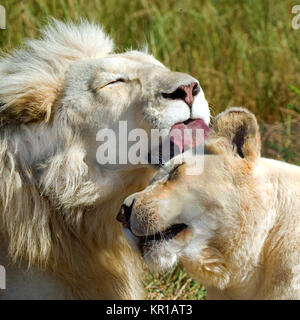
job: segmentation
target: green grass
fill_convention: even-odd
[[[95,1],[73,0],[30,0],[24,1],[10,0],[0,1],[7,9],[7,30],[0,32],[0,47],[6,51],[20,44],[23,38],[36,36],[40,27],[45,24],[47,16],[51,15],[59,19],[72,19],[76,21],[84,17],[102,24],[107,32],[113,36],[119,50],[132,47],[138,48],[147,43],[151,53],[172,69],[190,73],[199,79],[216,114],[229,105],[243,105],[248,107],[265,121],[270,122],[280,119],[280,109],[288,104],[296,104],[299,99],[295,93],[289,89],[289,85],[300,88],[300,65],[299,61],[300,47],[300,30],[293,30],[291,26],[292,15],[291,8],[298,1],[224,0],[201,1],[189,0],[180,1],[172,0],[165,1],[155,0],[102,0]]]
[[[279,113],[281,120],[279,123],[271,124],[261,123],[263,155],[296,164],[300,166],[300,105],[288,104],[284,108],[280,108]],[[293,92],[300,98],[300,93],[299,89],[294,86],[289,85],[289,89]]]
[[[24,1],[10,0],[0,1],[7,11],[7,30],[0,30],[0,48],[6,52],[20,45],[24,37],[37,37],[39,28],[46,24],[49,14],[57,19],[78,21],[82,17],[101,23],[106,31],[114,38],[118,51],[130,48],[140,48],[147,44],[150,52],[171,69],[189,73],[199,79],[215,115],[228,106],[244,106],[256,113],[261,126],[264,155],[300,164],[300,76],[300,30],[293,30],[291,26],[292,15],[291,8],[300,1],[222,0],[170,0],[166,1],[156,0],[101,0],[96,1],[72,0],[28,0]],[[180,266],[161,276],[145,273],[145,285],[148,298],[168,299],[172,298],[199,299],[205,297],[205,291],[202,286],[190,279]]]
[[[202,285],[190,278],[184,270],[182,266],[177,265],[167,272],[161,275],[154,274],[149,272],[145,272],[144,283],[146,295],[147,299],[156,300],[162,300],[160,299],[168,300],[170,299],[175,300],[182,299],[191,300],[195,300],[205,299],[206,294],[206,290]]]

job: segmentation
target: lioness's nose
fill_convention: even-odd
[[[120,209],[116,218],[119,222],[121,222],[124,226],[129,227],[130,227],[130,225],[129,223],[132,211],[133,206],[134,204],[134,200],[130,206],[128,206],[125,204],[122,205]]]
[[[176,90],[171,93],[162,93],[162,95],[164,98],[171,99],[180,99],[184,101],[191,108],[194,101],[194,97],[200,92],[200,87],[197,82],[193,82],[189,85],[183,85],[179,86]]]

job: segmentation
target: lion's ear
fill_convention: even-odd
[[[259,157],[260,155],[261,144],[260,139],[259,127],[255,116],[246,109],[240,108],[234,107],[236,108],[230,108],[224,112],[221,113],[216,117],[212,127],[211,137],[216,138],[224,138],[233,152],[233,153],[243,158],[253,161]]]
[[[59,94],[60,86],[59,82],[53,84],[49,81],[48,83],[32,83],[31,89],[25,86],[23,90],[22,86],[14,87],[15,91],[11,94],[2,95],[0,98],[0,119],[9,122],[24,123],[49,121],[54,113],[56,102]]]
[[[24,48],[18,49],[11,54],[5,55],[0,57],[0,121],[13,121],[18,123],[39,122],[49,120],[54,113],[59,95],[65,80],[65,73],[69,65],[75,61],[100,58],[108,54],[113,51],[113,42],[104,32],[101,27],[83,20],[78,25],[71,22],[65,24],[54,19],[42,30],[41,38],[37,40],[27,40]]]

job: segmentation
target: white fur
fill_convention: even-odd
[[[115,218],[118,209],[124,198],[146,186],[157,170],[149,166],[142,167],[127,163],[123,166],[105,167],[97,162],[96,153],[100,143],[95,139],[99,130],[105,128],[117,131],[119,121],[127,121],[129,131],[136,128],[143,128],[149,134],[151,129],[165,128],[169,130],[175,123],[189,119],[195,112],[207,122],[210,116],[206,101],[196,99],[193,113],[183,101],[173,101],[163,98],[162,93],[175,91],[182,84],[186,85],[198,81],[187,74],[170,71],[152,56],[143,52],[133,51],[117,54],[113,52],[113,43],[98,25],[84,21],[78,24],[60,22],[53,20],[42,32],[39,40],[28,40],[23,48],[0,58],[0,166],[1,179],[0,188],[0,256],[7,256],[7,260],[1,262],[7,269],[11,280],[1,298],[38,298],[115,299],[133,299],[142,297],[139,274],[142,270],[137,255],[130,250]]]

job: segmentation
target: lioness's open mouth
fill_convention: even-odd
[[[163,231],[155,234],[144,236],[138,237],[140,241],[140,245],[146,245],[150,243],[152,241],[165,241],[169,240],[173,238],[178,234],[187,228],[189,227],[185,224],[183,223],[179,224],[175,224]]]

